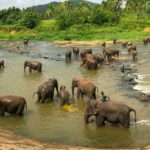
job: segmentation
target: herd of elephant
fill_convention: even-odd
[[[71,51],[67,51],[65,54],[66,62],[71,61],[72,55],[72,51],[76,58],[80,56],[79,55],[80,53],[81,62],[81,63],[80,67],[84,65],[89,69],[97,69],[98,64],[100,64],[102,65],[104,61],[108,64],[110,64],[108,63],[114,59],[112,58],[118,58],[120,53],[120,51],[116,48],[112,47],[108,47],[106,46],[106,42],[102,43],[103,50],[102,54],[98,53],[94,54],[93,55],[92,50],[91,48],[87,48],[83,50],[80,52],[80,49],[77,47],[73,47],[73,50]],[[137,59],[137,47],[131,42],[122,42],[122,46],[123,48],[127,48],[128,52],[128,54],[132,54],[132,57],[135,62]],[[143,40],[145,45],[149,43],[147,42],[150,42],[150,38],[148,37]],[[114,46],[116,43],[117,45],[117,41],[115,38],[113,41]]]
[[[77,89],[76,96],[79,100],[79,98],[84,98],[86,95],[89,99],[86,106],[84,117],[84,122],[87,123],[89,122],[89,119],[93,114],[96,118],[96,122],[97,126],[101,126],[105,124],[105,121],[107,121],[114,124],[121,124],[123,127],[128,128],[130,123],[130,112],[134,111],[135,115],[135,119],[134,120],[136,121],[136,110],[127,105],[121,102],[115,102],[111,101],[102,103],[99,106],[99,102],[96,99],[96,95],[98,91],[98,89],[96,85],[91,81],[87,79],[80,77],[74,77],[72,80],[72,86],[71,84],[72,92],[72,97],[74,97],[75,93],[75,88]],[[62,105],[66,104],[70,105],[70,95],[68,91],[64,85],[58,86],[58,81],[56,78],[52,78],[47,81],[43,82],[38,88],[37,91],[33,93],[33,97],[36,93],[37,95],[37,102],[42,103],[43,103],[48,99],[53,100],[54,96],[54,90],[55,88],[57,93],[56,95],[60,100],[60,104]],[[96,69],[99,62],[101,65],[106,58],[109,62],[111,59],[111,57],[119,57],[119,50],[112,49],[108,47],[106,47],[106,43],[105,42],[101,44],[104,47],[103,51],[103,55],[96,53],[98,54],[92,54],[92,49],[84,49],[81,53],[80,51],[81,61],[82,61],[81,66],[85,64],[87,65],[88,69]],[[10,96],[0,96],[0,115],[3,116],[5,115],[5,112],[16,115],[22,116],[25,106],[27,109],[27,104],[25,99],[24,97],[16,96],[8,95]],[[36,70],[39,72],[43,71],[42,70],[42,63],[38,61],[25,61],[24,64],[24,72],[26,69],[26,67],[29,67],[29,71]],[[130,50],[129,49],[134,51],[137,47],[133,46],[131,42],[125,42],[123,43],[122,44],[123,48],[128,47],[128,51]],[[73,48],[73,52],[76,58],[79,56],[79,48]],[[71,54],[72,53],[68,52],[64,55],[66,56],[66,61],[70,61],[71,59]],[[4,60],[3,60],[1,61],[0,62],[0,68],[4,68]],[[147,41],[145,38],[144,43],[146,45],[149,41],[150,43],[150,38],[148,39],[147,37]],[[116,44],[117,40],[113,40],[113,43]]]

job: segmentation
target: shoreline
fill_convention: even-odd
[[[16,134],[11,131],[0,128],[0,149],[3,150],[27,150],[25,149],[30,150],[99,150],[96,148],[92,148],[79,146],[75,146],[59,144],[51,144],[43,142],[22,136]]]

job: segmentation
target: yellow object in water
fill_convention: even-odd
[[[63,108],[65,111],[74,112],[78,110],[78,109],[73,106],[65,104],[64,106],[63,104]]]

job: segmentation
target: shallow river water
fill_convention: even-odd
[[[83,67],[84,68],[79,68],[80,63],[78,60],[74,60],[70,63],[66,63],[64,59],[64,52],[71,48],[64,48],[57,47],[51,43],[47,42],[36,42],[32,41],[26,50],[30,53],[21,55],[16,53],[12,53],[3,48],[0,49],[0,60],[5,59],[5,69],[0,69],[0,95],[19,95],[25,97],[28,105],[28,109],[24,111],[24,117],[20,117],[8,116],[0,118],[0,127],[13,131],[16,133],[35,139],[50,143],[76,145],[100,148],[129,148],[143,146],[150,144],[150,103],[143,103],[133,97],[134,93],[134,90],[128,86],[124,85],[121,79],[121,75],[117,65],[116,71],[108,65],[100,66],[97,71],[89,71]],[[80,76],[91,80],[98,86],[99,92],[97,98],[100,98],[100,91],[103,90],[108,95],[109,95],[112,101],[120,100],[136,109],[137,113],[137,123],[134,125],[133,120],[134,116],[131,112],[131,125],[129,129],[124,129],[119,126],[109,125],[97,128],[94,122],[84,126],[83,117],[86,100],[81,100],[75,99],[74,107],[78,109],[73,112],[67,111],[62,108],[58,100],[56,99],[52,102],[47,102],[43,104],[36,104],[36,96],[33,98],[32,96],[40,84],[49,79],[54,77],[58,79],[59,85],[65,85],[71,94],[71,79],[76,76]],[[133,88],[150,93],[150,45],[143,46],[143,43],[136,43],[138,50],[138,62],[133,64],[137,66],[139,74],[139,84]],[[23,65],[25,60],[38,60],[42,62],[43,66],[43,71],[41,74],[36,72],[29,73],[27,68],[26,72],[23,71]],[[100,47],[93,47],[94,52],[98,52],[102,51]],[[1,44],[11,45],[15,42],[1,42]],[[127,51],[126,49],[122,49],[120,45],[117,46],[123,53]],[[43,56],[48,56],[52,59],[44,59]],[[131,60],[131,56],[124,55],[123,57],[129,57]],[[55,61],[60,60],[62,61]]]

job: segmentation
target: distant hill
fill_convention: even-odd
[[[35,6],[35,10],[39,13],[42,13],[46,11],[48,7],[49,3],[48,4],[40,5]],[[56,6],[60,4],[62,2],[52,2],[49,4],[53,4],[51,5]]]
[[[42,13],[46,11],[47,9],[49,4],[53,4],[51,5],[56,6],[64,2],[54,2],[56,1],[49,3],[48,4],[40,5],[35,6],[35,10],[39,13]],[[98,3],[95,3],[83,0],[70,0],[71,4],[75,6],[78,5],[83,4],[81,3],[86,3],[92,7],[93,6],[97,4]]]

